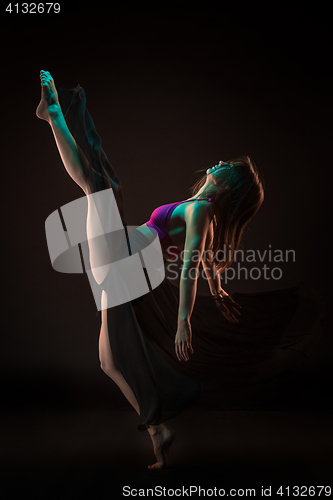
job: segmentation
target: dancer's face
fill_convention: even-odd
[[[221,170],[222,169],[230,169],[232,166],[233,165],[226,162],[220,161],[218,164],[211,168],[208,168],[206,171],[207,177],[207,181],[211,181],[216,184],[215,174]]]

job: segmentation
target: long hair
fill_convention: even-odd
[[[248,223],[258,211],[264,199],[264,194],[263,181],[260,177],[255,165],[248,156],[242,156],[223,163],[229,164],[229,168],[220,168],[214,174],[214,179],[216,183],[210,182],[205,190],[205,195],[213,197],[214,213],[213,219],[214,231],[214,235],[210,250],[212,254],[211,260],[213,261],[217,272],[221,275],[232,263],[236,252],[239,246],[244,229]],[[205,173],[190,189],[191,196],[195,196],[196,194],[205,183],[207,178]],[[223,259],[219,259],[219,254],[222,250],[223,246],[226,251],[223,254]]]

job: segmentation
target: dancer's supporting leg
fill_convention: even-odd
[[[102,321],[99,340],[99,354],[101,367],[104,372],[116,383],[135,410],[140,414],[139,404],[132,390],[126,382],[120,371],[116,367],[111,350],[108,333],[107,316],[107,309],[103,309],[101,312]],[[102,306],[106,301],[106,293],[103,289],[102,294]]]
[[[101,314],[102,318],[102,322],[99,341],[99,352],[101,367],[104,372],[116,383],[127,399],[140,416],[140,410],[139,405],[132,390],[125,380],[115,364],[111,350],[108,333],[107,316],[107,309],[102,309]],[[167,466],[167,458],[170,447],[174,440],[174,433],[163,424],[160,424],[155,426],[151,426],[148,430],[149,433],[153,442],[154,450],[157,459],[156,463],[147,467],[152,468],[163,468]],[[107,303],[106,298],[107,298],[106,293],[103,289],[102,296],[102,306]]]
[[[48,122],[52,129],[60,155],[66,170],[72,178],[82,189],[88,195],[88,185],[77,151],[77,145],[67,126],[58,100],[58,96],[54,82],[49,72],[45,71],[41,71],[42,98],[36,112],[38,117]],[[101,367],[106,374],[116,383],[135,410],[140,414],[139,405],[132,390],[116,366],[112,354],[109,340],[107,322],[107,309],[102,309],[102,323],[99,342],[99,351]],[[153,442],[155,454],[158,462],[148,468],[161,468],[166,466],[166,456],[174,439],[174,434],[162,424],[155,426],[151,426],[148,430]],[[106,292],[103,290],[102,303],[107,303],[106,298]]]

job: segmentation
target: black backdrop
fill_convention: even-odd
[[[3,321],[1,344],[2,403],[4,410],[92,407],[114,408],[126,405],[122,396],[99,368],[96,309],[88,281],[84,275],[59,274],[52,269],[46,243],[44,224],[48,215],[61,206],[84,195],[64,170],[48,124],[35,118],[35,110],[40,98],[39,69],[49,70],[59,87],[70,88],[80,84],[86,91],[88,105],[108,157],[123,182],[127,224],[145,223],[155,206],[186,198],[196,170],[242,154],[251,155],[265,181],[265,202],[244,236],[244,249],[295,249],[296,261],[279,264],[283,272],[281,280],[233,280],[225,287],[228,292],[265,290],[292,286],[303,280],[320,293],[327,309],[325,334],[308,365],[308,397],[303,393],[309,408],[331,408],[327,392],[331,378],[332,339],[329,313],[332,300],[330,231],[331,227],[331,84],[329,59],[331,43],[327,12],[304,2],[301,8],[267,4],[263,7],[220,2],[218,7],[210,2],[157,2],[151,5],[140,3],[62,2],[60,14],[19,14],[2,11],[2,198],[2,239],[6,254],[3,260]]]

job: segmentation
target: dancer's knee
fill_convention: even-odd
[[[106,373],[110,378],[114,380],[118,378],[120,373],[114,363],[106,362],[102,360],[100,360],[100,366],[104,373]]]

